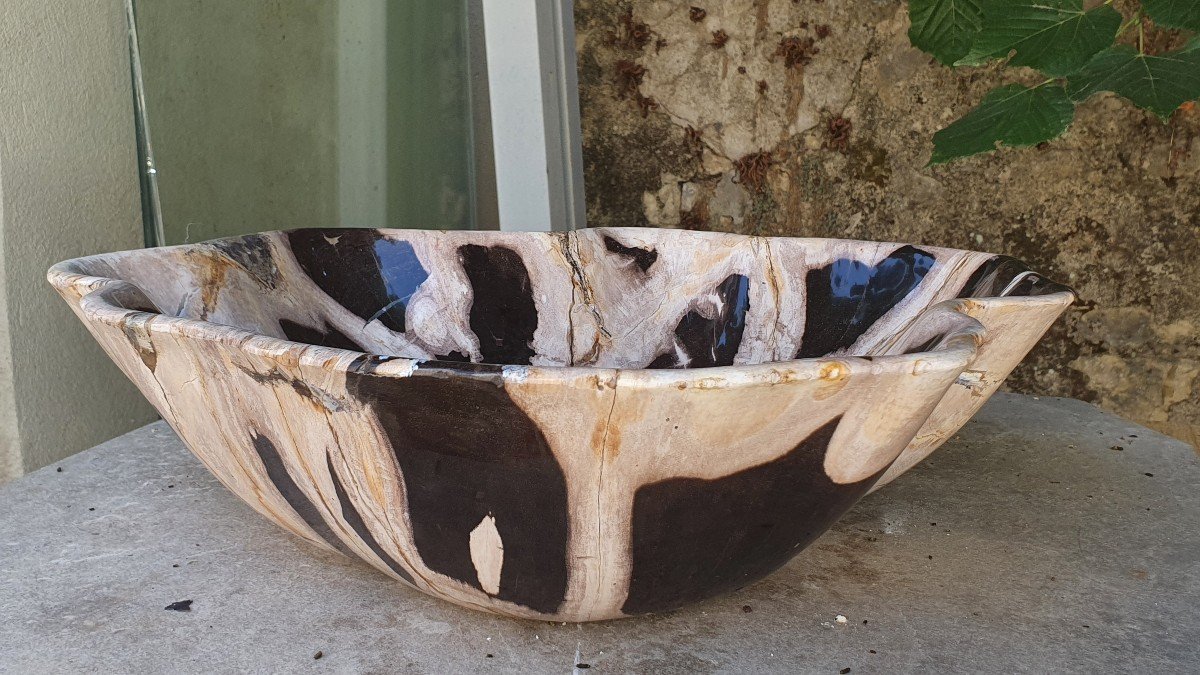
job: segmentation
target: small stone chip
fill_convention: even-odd
[[[188,599],[171,603],[163,609],[167,610],[183,612],[191,611],[191,607],[194,600]]]
[[[835,617],[835,621],[840,624],[846,624],[848,621],[847,617],[839,614]]]
[[[313,658],[314,660],[318,660],[322,658],[324,656],[323,651],[319,650],[318,651],[314,653]]]

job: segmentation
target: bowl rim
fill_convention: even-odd
[[[756,363],[679,369],[622,368],[568,365],[511,365],[453,362],[386,355],[297,342],[206,320],[172,316],[159,311],[140,289],[130,281],[81,273],[81,266],[125,253],[149,253],[173,250],[209,250],[220,243],[245,241],[249,237],[340,229],[394,233],[483,233],[484,238],[516,238],[524,236],[571,236],[573,232],[504,232],[481,230],[421,230],[382,228],[301,228],[263,232],[177,245],[117,251],[68,259],[51,266],[46,278],[62,296],[75,298],[81,318],[117,327],[139,324],[149,331],[222,344],[266,358],[329,370],[395,377],[415,374],[526,382],[574,383],[578,386],[597,386],[597,381],[620,376],[622,387],[723,389],[821,379],[851,375],[906,371],[916,375],[929,371],[966,370],[988,336],[986,328],[969,312],[990,306],[1040,307],[1057,306],[1064,309],[1077,299],[1075,291],[1048,279],[1015,258],[995,254],[994,258],[1013,260],[1027,269],[1008,284],[1007,292],[1026,274],[1046,283],[1048,292],[1038,295],[953,298],[929,306],[898,330],[891,339],[898,339],[921,318],[946,326],[945,336],[933,347],[907,353],[872,356],[848,355],[822,356]],[[632,227],[628,228],[588,228],[596,233],[679,232],[708,237],[825,242],[906,246],[898,242],[806,237],[764,237],[744,234]],[[980,253],[963,249],[931,247],[949,251]]]

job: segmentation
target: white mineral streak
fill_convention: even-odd
[[[494,596],[499,593],[504,555],[504,546],[493,515],[485,516],[471,533],[469,538],[471,558],[481,587],[487,594]]]

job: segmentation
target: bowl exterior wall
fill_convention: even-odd
[[[327,312],[322,258],[305,259],[296,249],[318,251],[339,241],[327,232],[271,233],[234,241],[97,256],[53,267],[48,278],[106,351],[219,480],[262,515],[315,545],[360,558],[403,583],[465,607],[525,618],[586,621],[668,610],[751,583],[786,563],[863,496],[919,462],[967,422],[1074,297],[1069,291],[1025,281],[1018,262],[968,252],[864,242],[773,239],[651,230],[599,230],[562,236],[354,231],[344,239],[403,250],[427,274],[444,263],[451,278],[470,268],[510,270],[524,259],[530,274],[520,286],[540,320],[529,342],[499,339],[470,308],[471,294],[435,285],[412,295],[409,317],[462,313],[461,333],[494,336],[493,357],[536,364],[504,366],[366,355],[350,339],[345,349],[306,345],[269,336],[291,315],[337,336],[408,341],[407,333],[390,333],[348,285]],[[751,314],[725,317],[742,345],[712,367],[673,369],[696,357],[686,329],[747,301]],[[839,279],[870,278],[856,314],[871,317],[855,327],[838,323]],[[685,316],[670,336],[646,316]],[[648,344],[665,355],[659,369],[643,369]],[[468,281],[478,295],[501,282]],[[867,306],[871,298],[890,298],[878,312]],[[463,354],[449,343],[431,354]],[[1004,297],[1020,282],[1027,297]],[[436,342],[418,327],[417,341]]]
[[[976,356],[967,367],[960,379],[961,386],[951,387],[917,435],[871,490],[882,488],[922,461],[958,432],[983,406],[1000,387],[1011,372],[1027,355],[1074,300],[1073,293],[1061,292],[1045,296],[1015,299],[993,298],[971,300],[962,304],[965,313],[981,322],[985,331]]]
[[[408,585],[465,607],[531,619],[587,621],[669,610],[752,582],[779,567],[824,531],[875,483],[912,438],[972,356],[967,348],[925,358],[843,359],[696,371],[634,371],[481,366],[369,357],[354,352],[285,343],[221,326],[128,309],[145,301],[127,284],[78,280],[58,288],[106,351],[220,482],[262,515],[310,543],[357,557]]]

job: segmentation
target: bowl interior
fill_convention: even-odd
[[[953,298],[1043,294],[1062,290],[1011,258],[936,247],[826,239],[770,238],[673,230],[620,228],[587,230],[566,234],[340,229],[275,232],[185,246],[102,255],[74,262],[75,272],[124,280],[138,286],[162,314],[220,323],[295,342],[419,359],[500,364],[626,368],[691,368],[761,363],[840,354],[870,356],[914,350],[894,338],[934,303]]]

